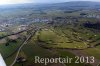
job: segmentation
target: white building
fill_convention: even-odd
[[[27,27],[27,25],[20,25],[18,28],[18,30],[25,30]]]
[[[4,61],[2,56],[1,55],[0,53],[0,66],[6,66],[5,61]]]

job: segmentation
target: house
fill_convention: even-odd
[[[27,29],[27,25],[20,25],[18,29],[19,30],[23,30]]]

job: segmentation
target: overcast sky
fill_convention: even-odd
[[[57,3],[62,2],[75,1],[93,1],[100,2],[100,0],[0,0],[0,5],[5,4],[13,4],[26,3],[33,3],[31,2],[36,3]]]

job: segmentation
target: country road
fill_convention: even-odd
[[[17,52],[16,56],[14,60],[11,64],[10,66],[12,66],[16,63],[16,59],[17,59],[20,52],[23,46],[28,43],[28,41],[34,34],[35,36],[35,33],[39,30],[41,29],[38,28],[37,28],[33,29],[33,30],[27,38],[22,44],[19,48]]]

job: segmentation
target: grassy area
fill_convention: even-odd
[[[84,63],[77,63],[79,64],[75,63],[76,58],[75,60],[75,55],[74,55],[71,53],[65,50],[57,50],[59,55],[61,56],[59,57],[65,58],[67,55],[69,58],[73,58],[71,65],[70,63],[66,63],[66,66],[84,66]],[[87,66],[92,66],[89,64],[87,64]]]
[[[27,62],[24,63],[24,66],[29,66],[27,65],[33,64],[35,56],[46,57],[50,57],[54,54],[48,50],[43,48],[39,46],[38,45],[36,41],[37,39],[36,38],[36,34],[30,41],[30,42],[23,47],[21,51],[23,51],[19,53],[22,54],[23,53],[25,57],[26,55]],[[21,64],[20,63],[16,63],[15,66],[21,66]],[[37,66],[39,66],[38,63]]]
[[[77,38],[73,38],[73,39],[70,38],[72,35],[69,36],[69,37],[66,37],[63,33],[60,33],[60,35],[57,34],[57,33],[55,33],[54,31],[51,31],[52,30],[46,29],[46,30],[43,30],[40,32],[40,35],[39,35],[39,40],[44,42],[48,44],[46,46],[48,46],[48,47],[53,47],[53,48],[77,48],[78,49],[78,48],[81,49],[81,48],[86,48],[87,47],[87,44],[85,44],[84,42],[78,42],[78,41],[72,40]],[[67,34],[70,34],[71,32]],[[59,32],[58,32],[59,33]]]
[[[21,44],[22,41],[21,40],[17,40],[17,42],[15,43],[10,42],[9,45],[10,46],[5,46],[5,44],[1,44],[0,47],[0,51],[4,58],[8,57],[10,55],[16,51]]]
[[[65,50],[59,50],[61,49],[57,50],[59,49],[54,49],[52,50],[46,49],[42,47],[41,47],[37,44],[40,42],[37,42],[37,36],[35,35],[30,41],[29,43],[24,46],[19,55],[20,56],[24,57],[23,56],[28,60],[25,62],[24,63],[23,61],[23,65],[26,66],[33,64],[35,66],[44,66],[44,64],[35,64],[33,63],[34,61],[35,56],[38,56],[46,58],[46,57],[50,58],[57,57],[62,57],[63,58],[67,56],[70,57],[74,58],[76,56],[71,53]],[[74,63],[75,59],[74,59],[72,63],[73,64],[66,64],[66,66],[68,65],[69,66],[77,66],[78,65],[83,66],[84,64],[85,63],[81,64],[82,63],[76,64]],[[17,63],[13,66],[21,66],[22,64],[22,63]],[[51,40],[46,37],[45,38],[48,40]],[[55,33],[50,32],[53,34]],[[49,65],[50,64],[46,65],[49,66]],[[52,37],[50,34],[49,35]],[[90,66],[92,65],[87,65]],[[37,34],[38,36],[38,33]],[[47,35],[47,34],[46,33],[46,35]],[[42,37],[42,39],[43,39],[43,38]]]
[[[7,65],[11,64],[15,56],[17,50],[20,46],[22,43],[23,42],[19,39],[15,40],[18,42],[14,43],[16,42],[9,42],[9,45],[7,47],[5,44],[1,44],[0,47],[0,52],[5,60],[7,64]]]
[[[0,32],[0,37],[7,35],[7,33],[5,32]]]
[[[10,56],[9,57],[5,59],[5,61],[7,65],[8,66],[14,61],[16,54],[16,52]]]
[[[100,48],[91,48],[87,49],[83,51],[81,52],[83,52],[90,56],[94,56],[96,59],[100,59]]]

